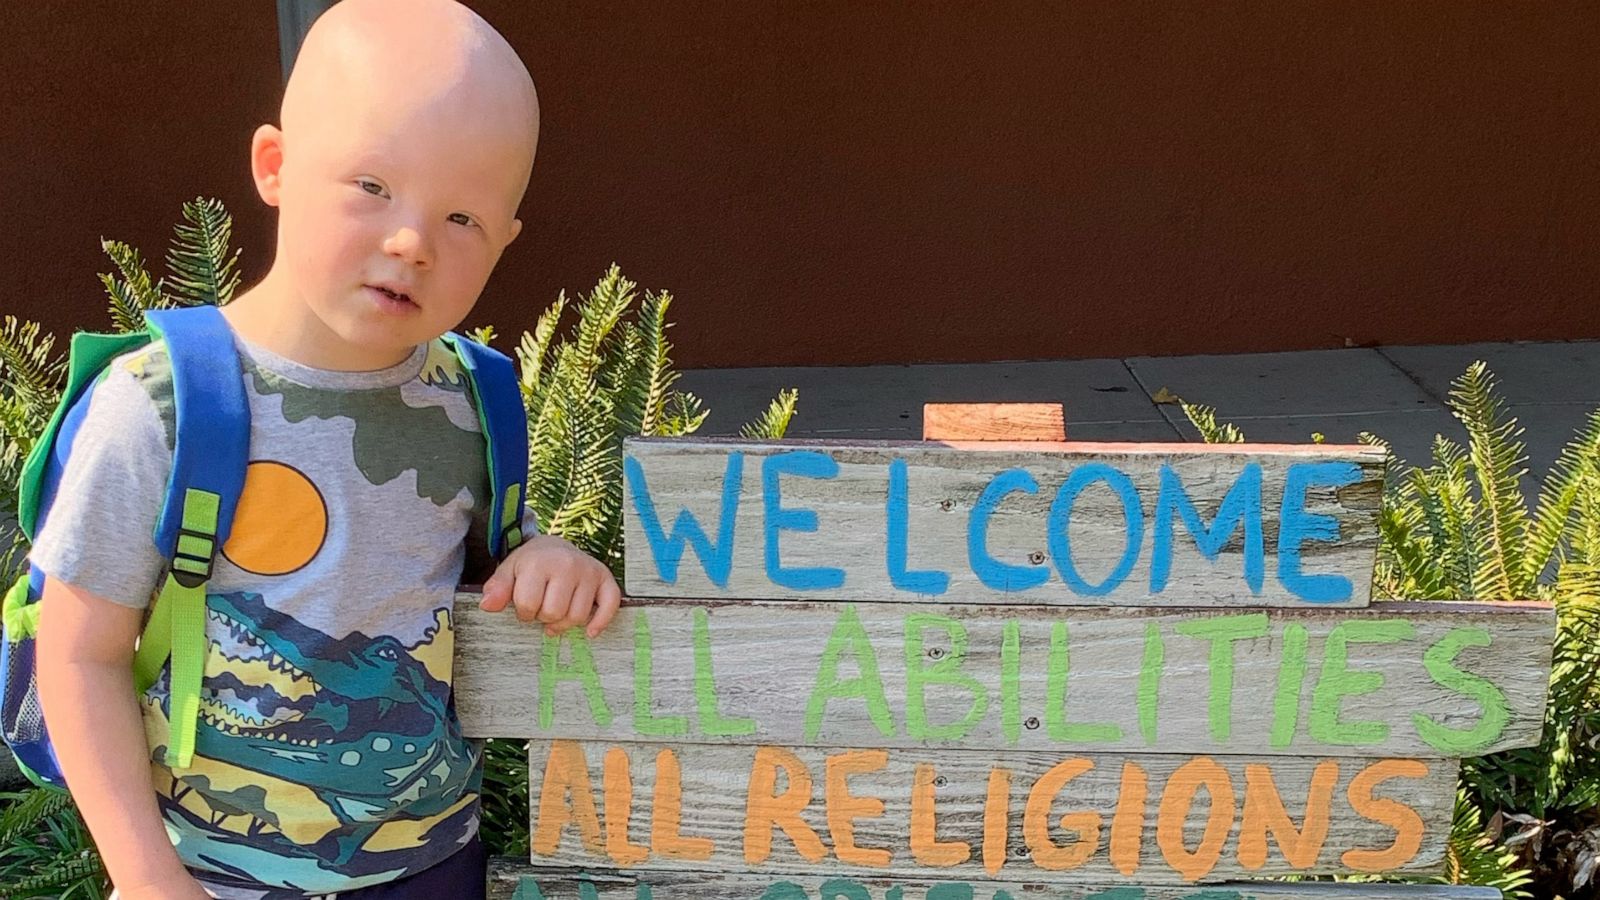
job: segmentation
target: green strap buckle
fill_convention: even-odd
[[[501,513],[501,555],[507,554],[522,544],[524,539],[524,534],[518,523],[520,519],[521,485],[514,483],[506,488]]]
[[[193,588],[205,584],[211,577],[215,556],[215,535],[208,533],[180,528],[175,555],[171,562],[171,576],[186,588]]]

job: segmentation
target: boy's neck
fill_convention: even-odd
[[[303,303],[288,295],[270,272],[264,280],[222,308],[223,316],[240,337],[277,355],[311,368],[335,371],[377,371],[397,365],[407,359],[414,348],[409,347],[399,351],[376,347],[352,345],[334,332]]]

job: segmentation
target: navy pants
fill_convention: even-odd
[[[479,838],[474,837],[470,843],[446,860],[417,874],[386,884],[329,895],[337,900],[442,900],[446,898],[468,900],[481,900],[486,895],[486,852]]]
[[[480,900],[486,895],[487,855],[480,838],[474,837],[471,842],[446,860],[417,874],[390,883],[322,896],[326,900]],[[113,893],[112,900],[116,900],[117,894]]]

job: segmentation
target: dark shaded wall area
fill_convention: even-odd
[[[562,289],[584,291],[613,260],[643,286],[672,290],[678,363],[693,366],[959,361],[1269,350],[1366,344],[1600,337],[1600,15],[1590,3],[1493,3],[847,2],[657,3],[480,1],[473,4],[521,50],[541,89],[545,128],[520,240],[509,250],[473,320],[519,331]],[[0,79],[10,114],[0,137],[1,307],[63,327],[101,324],[99,236],[124,238],[159,256],[183,198],[219,195],[235,213],[247,280],[270,263],[272,218],[249,186],[246,150],[252,127],[275,116],[279,78],[274,4],[186,2],[12,5],[5,14]]]

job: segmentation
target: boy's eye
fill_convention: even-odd
[[[370,194],[378,196],[385,196],[384,188],[379,183],[364,179],[357,179],[356,182],[361,189]]]
[[[466,226],[471,226],[475,224],[474,220],[467,214],[455,213],[448,217],[451,222]]]

